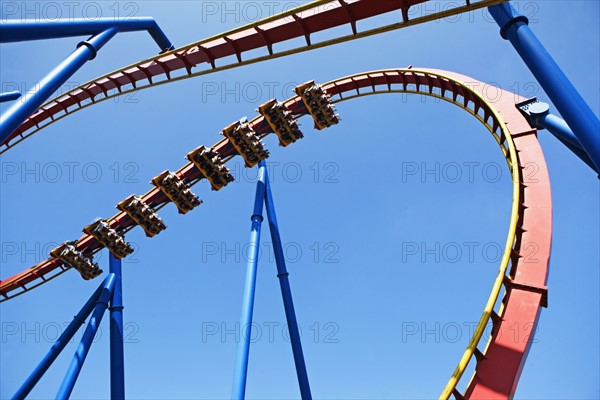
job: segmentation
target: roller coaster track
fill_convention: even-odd
[[[409,93],[431,96],[459,106],[477,118],[491,133],[498,144],[506,161],[512,177],[512,207],[506,243],[498,273],[478,325],[457,367],[440,398],[505,398],[513,396],[530,344],[530,340],[514,340],[513,336],[502,332],[516,326],[529,337],[533,335],[541,307],[546,306],[547,300],[546,282],[551,242],[551,200],[549,179],[543,155],[535,132],[515,107],[515,95],[500,89],[493,99],[487,98],[484,84],[466,76],[439,70],[407,68],[364,73],[338,79],[322,85],[336,103],[360,97],[384,93]],[[55,258],[51,258],[19,274],[0,283],[0,295],[6,300],[23,293],[65,272],[68,268]],[[193,163],[188,163],[175,173],[189,188],[204,178]],[[122,235],[135,227],[136,223],[123,211],[108,220],[109,226]],[[155,186],[141,197],[155,212],[171,201]],[[76,243],[77,250],[93,255],[103,247],[94,237],[84,234]],[[238,154],[227,138],[213,145],[213,149],[227,162]],[[293,96],[283,103],[295,117],[307,115],[307,109],[299,96]],[[248,123],[261,138],[273,132],[263,116],[257,116]],[[456,386],[473,358],[476,363],[475,372],[464,393],[460,393]],[[484,349],[480,350],[479,343],[486,327],[492,321],[492,334]],[[528,172],[533,167],[535,176]],[[499,296],[504,286],[504,296]]]
[[[0,144],[0,154],[49,125],[79,110],[120,95],[167,83],[281,57],[419,24],[502,3],[507,0],[469,0],[458,2],[437,3],[435,10],[419,9],[414,8],[430,0],[320,0],[179,48],[117,70],[86,83],[44,104]],[[358,30],[358,22],[393,11],[400,11],[401,22],[362,31]],[[348,24],[352,34],[315,42],[310,39],[312,34]],[[286,41],[303,36],[307,45],[275,50],[275,45],[283,47]],[[261,48],[265,55],[243,60],[244,53]]]
[[[506,244],[498,273],[478,325],[456,369],[440,397],[445,399],[452,395],[456,398],[504,398],[513,396],[531,341],[516,341],[502,330],[517,328],[529,338],[533,335],[541,307],[547,304],[546,282],[551,239],[551,202],[549,181],[544,159],[536,135],[514,106],[515,95],[504,91],[492,101],[479,88],[486,87],[465,76],[438,70],[399,69],[371,72],[339,79],[323,85],[336,102],[382,93],[411,93],[432,96],[459,106],[472,114],[491,132],[502,150],[513,179],[512,210]],[[410,8],[428,0],[394,0],[384,1],[348,0],[329,1],[319,0],[289,11],[159,55],[100,77],[48,102],[29,118],[0,145],[0,154],[49,125],[75,112],[114,97],[147,88],[357,39],[501,3],[506,0],[466,1],[463,5],[450,4],[442,10],[412,18]],[[0,282],[0,302],[13,298],[57,277],[70,268],[57,259],[52,257],[25,271]],[[402,17],[401,22],[359,32],[357,22],[377,15],[399,10]],[[143,201],[156,212],[171,201],[157,186],[142,196]],[[312,43],[311,34],[347,24],[351,26],[352,34]],[[123,211],[108,220],[110,227],[123,236],[137,224]],[[189,188],[204,178],[193,163],[188,163],[175,173]],[[85,233],[75,244],[76,249],[92,256],[104,247],[92,236]],[[238,154],[226,138],[212,147],[226,162]],[[299,96],[285,100],[285,105],[297,118],[308,113]],[[475,372],[462,395],[456,387],[472,359],[476,362]],[[248,123],[262,138],[273,131],[260,115]],[[306,45],[277,51],[273,46],[298,37],[305,37]],[[482,351],[479,346],[484,330],[491,320],[493,333]],[[243,60],[243,53],[259,49],[265,50],[265,55]],[[533,167],[535,175],[526,172]]]

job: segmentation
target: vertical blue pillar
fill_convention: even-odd
[[[300,336],[294,308],[287,270],[285,260],[273,199],[267,175],[266,182],[266,197],[265,201],[269,225],[273,246],[280,284],[290,338],[302,400],[308,400],[312,399],[306,366],[303,354]]]
[[[106,279],[96,290],[65,330],[50,349],[46,355],[12,398],[12,400],[21,400],[25,398],[35,386],[51,365],[69,342],[93,310],[103,289],[106,285]]]
[[[262,215],[265,191],[266,169],[264,162],[259,163],[259,172],[255,198],[254,209],[251,218],[252,223],[248,258],[246,282],[242,308],[242,314],[240,322],[241,336],[240,341],[238,345],[232,392],[232,399],[237,400],[245,399],[246,382],[248,365],[254,302],[254,297],[256,282],[261,227],[263,219]]]
[[[501,34],[503,38],[509,40],[538,81],[571,129],[594,164],[598,171],[600,167],[600,121],[578,92],[529,27],[527,17],[518,14],[514,8],[508,3],[503,3],[488,8],[491,14],[501,28]]]
[[[109,263],[110,273],[114,274],[115,278],[115,283],[110,305],[110,366],[111,388],[111,400],[123,400],[125,396],[124,363],[123,323],[122,283],[122,260],[110,253]]]
[[[68,399],[70,396],[90,348],[105,311],[107,308],[113,293],[115,282],[115,278],[114,274],[109,274],[105,281],[105,283],[99,296],[87,326],[69,367],[57,394],[56,399]]]

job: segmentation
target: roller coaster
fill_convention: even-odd
[[[533,336],[542,307],[547,307],[547,283],[552,234],[552,206],[549,176],[530,111],[538,103],[498,88],[500,95],[490,99],[483,82],[454,72],[410,66],[406,68],[377,70],[343,77],[321,84],[311,81],[296,87],[294,96],[284,100],[274,99],[258,107],[258,114],[252,119],[235,121],[222,129],[222,139],[190,150],[186,156],[187,162],[176,171],[162,171],[151,180],[152,186],[146,193],[130,195],[116,205],[118,212],[109,218],[102,218],[83,228],[83,235],[52,250],[47,259],[16,275],[0,282],[0,301],[8,301],[52,280],[74,268],[85,280],[94,279],[103,273],[93,259],[105,247],[111,254],[111,272],[82,311],[83,320],[99,305],[105,310],[113,299],[120,274],[120,260],[134,252],[124,236],[138,225],[150,239],[167,228],[157,212],[172,202],[181,214],[186,214],[203,203],[190,189],[205,179],[213,191],[226,191],[233,178],[226,165],[239,155],[247,168],[258,166],[262,176],[257,193],[264,195],[270,222],[276,221],[264,162],[270,155],[262,140],[270,134],[276,134],[281,147],[293,146],[298,140],[309,140],[296,121],[303,116],[312,116],[315,129],[321,130],[343,122],[334,109],[335,104],[374,95],[394,93],[414,94],[432,97],[459,107],[471,115],[488,130],[500,148],[512,180],[512,201],[508,232],[498,271],[477,327],[440,398],[512,398],[532,342],[515,342],[498,333],[516,323],[529,327],[525,334]],[[124,94],[244,66],[428,22],[480,8],[506,6],[505,0],[487,0],[459,2],[429,15],[410,18],[409,8],[428,0],[373,1],[359,0],[320,0],[176,49],[165,46],[159,55],[109,73],[84,84],[45,103],[5,136],[0,144],[0,155],[47,127],[84,109]],[[358,31],[357,22],[390,12],[400,12],[403,21],[363,31]],[[311,398],[303,359],[300,349],[293,349],[302,397]],[[352,33],[313,43],[312,34],[348,24]],[[14,397],[25,398],[49,364],[45,361]],[[462,394],[457,387],[471,361],[475,362],[475,371]],[[74,384],[74,379],[62,386],[56,398],[68,398]],[[305,45],[285,49],[286,41],[304,37]],[[593,168],[596,159],[593,148],[581,157]],[[526,170],[531,165],[537,165],[536,181],[528,180]],[[481,343],[485,328],[491,322],[493,329],[488,342]],[[529,243],[536,243],[536,258],[527,258]],[[266,54],[247,59],[244,54],[259,49]],[[503,36],[511,26],[523,19],[518,17],[503,26]],[[256,204],[252,224],[262,222],[262,211],[256,212]],[[242,390],[233,398],[244,398],[245,373],[242,369]],[[579,148],[587,149],[582,138]],[[288,278],[284,267],[280,275]],[[247,369],[247,359],[240,366]],[[118,300],[110,309],[119,307]]]

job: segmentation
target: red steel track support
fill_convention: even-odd
[[[491,339],[482,360],[478,361],[475,374],[465,394],[465,398],[482,399],[506,399],[514,396],[518,381],[535,333],[541,307],[547,307],[547,280],[550,255],[552,224],[552,203],[549,177],[544,158],[536,133],[522,116],[514,104],[525,99],[516,99],[512,93],[502,91],[501,96],[493,105],[500,110],[509,130],[518,153],[520,176],[522,187],[520,212],[517,240],[513,249],[512,265],[510,272],[505,281],[506,291],[501,312],[494,326]]]

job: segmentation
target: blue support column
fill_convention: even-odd
[[[507,2],[487,8],[500,27],[502,37],[510,41],[545,91],[557,109],[570,127],[585,151],[595,165],[596,170],[600,170],[600,121],[578,92],[529,27],[527,18],[518,14],[514,8]]]
[[[0,103],[3,102],[12,101],[17,99],[21,97],[21,93],[18,91],[12,91],[8,92],[0,93]]]
[[[91,316],[90,320],[76,351],[62,383],[57,394],[56,399],[68,399],[70,396],[92,343],[103,316],[112,296],[115,284],[115,275],[111,273],[106,279]]]
[[[550,107],[548,103],[538,101],[535,97],[516,104],[516,107],[520,110],[523,115],[527,117],[531,126],[538,129],[546,129],[552,134],[564,145],[574,153],[593,170],[598,173],[597,169],[566,122],[562,119],[549,113]]]
[[[600,173],[584,150],[583,150],[581,145],[565,121],[558,117],[548,113],[538,115],[533,115],[532,118],[537,127],[546,129],[558,139],[562,143],[580,158],[585,163],[597,173]]]
[[[47,21],[23,22],[20,20],[8,20],[2,24],[2,36],[0,36],[0,43],[16,42],[47,39],[94,35],[110,28],[117,27],[119,32],[148,31],[162,51],[172,50],[174,47],[165,34],[154,19],[150,17],[133,17],[120,20],[113,18],[102,18],[95,20],[76,18],[54,21]]]
[[[123,323],[122,283],[122,260],[110,253],[109,263],[110,273],[114,274],[115,278],[115,283],[110,305],[110,366],[111,388],[111,400],[123,400],[125,396],[124,363]]]
[[[266,197],[265,201],[269,225],[273,246],[280,284],[287,322],[298,380],[302,399],[307,400],[312,399],[306,367],[302,349],[301,340],[294,308],[289,280],[289,274],[286,268],[285,260],[275,209],[268,176],[266,176]]]
[[[147,30],[163,52],[175,48],[153,18],[147,17],[136,17],[122,20],[107,18],[92,21],[84,19],[73,19],[48,22],[23,22],[16,20],[10,20],[2,24],[2,36],[0,36],[0,43],[90,35],[91,38],[78,44],[77,49],[45,77],[40,82],[35,91],[21,102],[14,104],[0,117],[0,143],[4,143],[20,124],[32,114],[71,76],[88,61],[94,59],[98,51],[118,32],[127,32]]]
[[[263,219],[262,215],[265,191],[266,169],[264,162],[260,162],[259,169],[258,179],[253,213],[251,217],[252,224],[251,229],[250,244],[248,254],[247,274],[242,309],[242,314],[240,322],[241,336],[238,346],[234,375],[232,393],[232,399],[237,400],[241,400],[245,398],[246,381],[248,365],[254,302],[254,297],[256,282],[261,227]]]
[[[93,310],[104,288],[106,288],[107,280],[105,280],[88,300],[72,321],[50,349],[46,355],[12,398],[12,400],[21,400],[25,398],[35,386],[82,325]]]
[[[579,142],[565,121],[555,115],[547,113],[537,115],[532,113],[532,119],[536,127],[540,129],[546,129],[555,136],[560,139],[569,143],[576,148],[583,151],[581,144]]]
[[[0,117],[0,143],[4,142],[19,126],[24,121],[32,114],[63,84],[80,68],[89,60],[93,59],[98,51],[118,32],[118,28],[114,27],[105,30],[89,39],[78,44],[77,49],[72,53],[60,64],[40,81],[35,91],[30,95],[25,96],[24,100],[15,103],[4,113]]]

